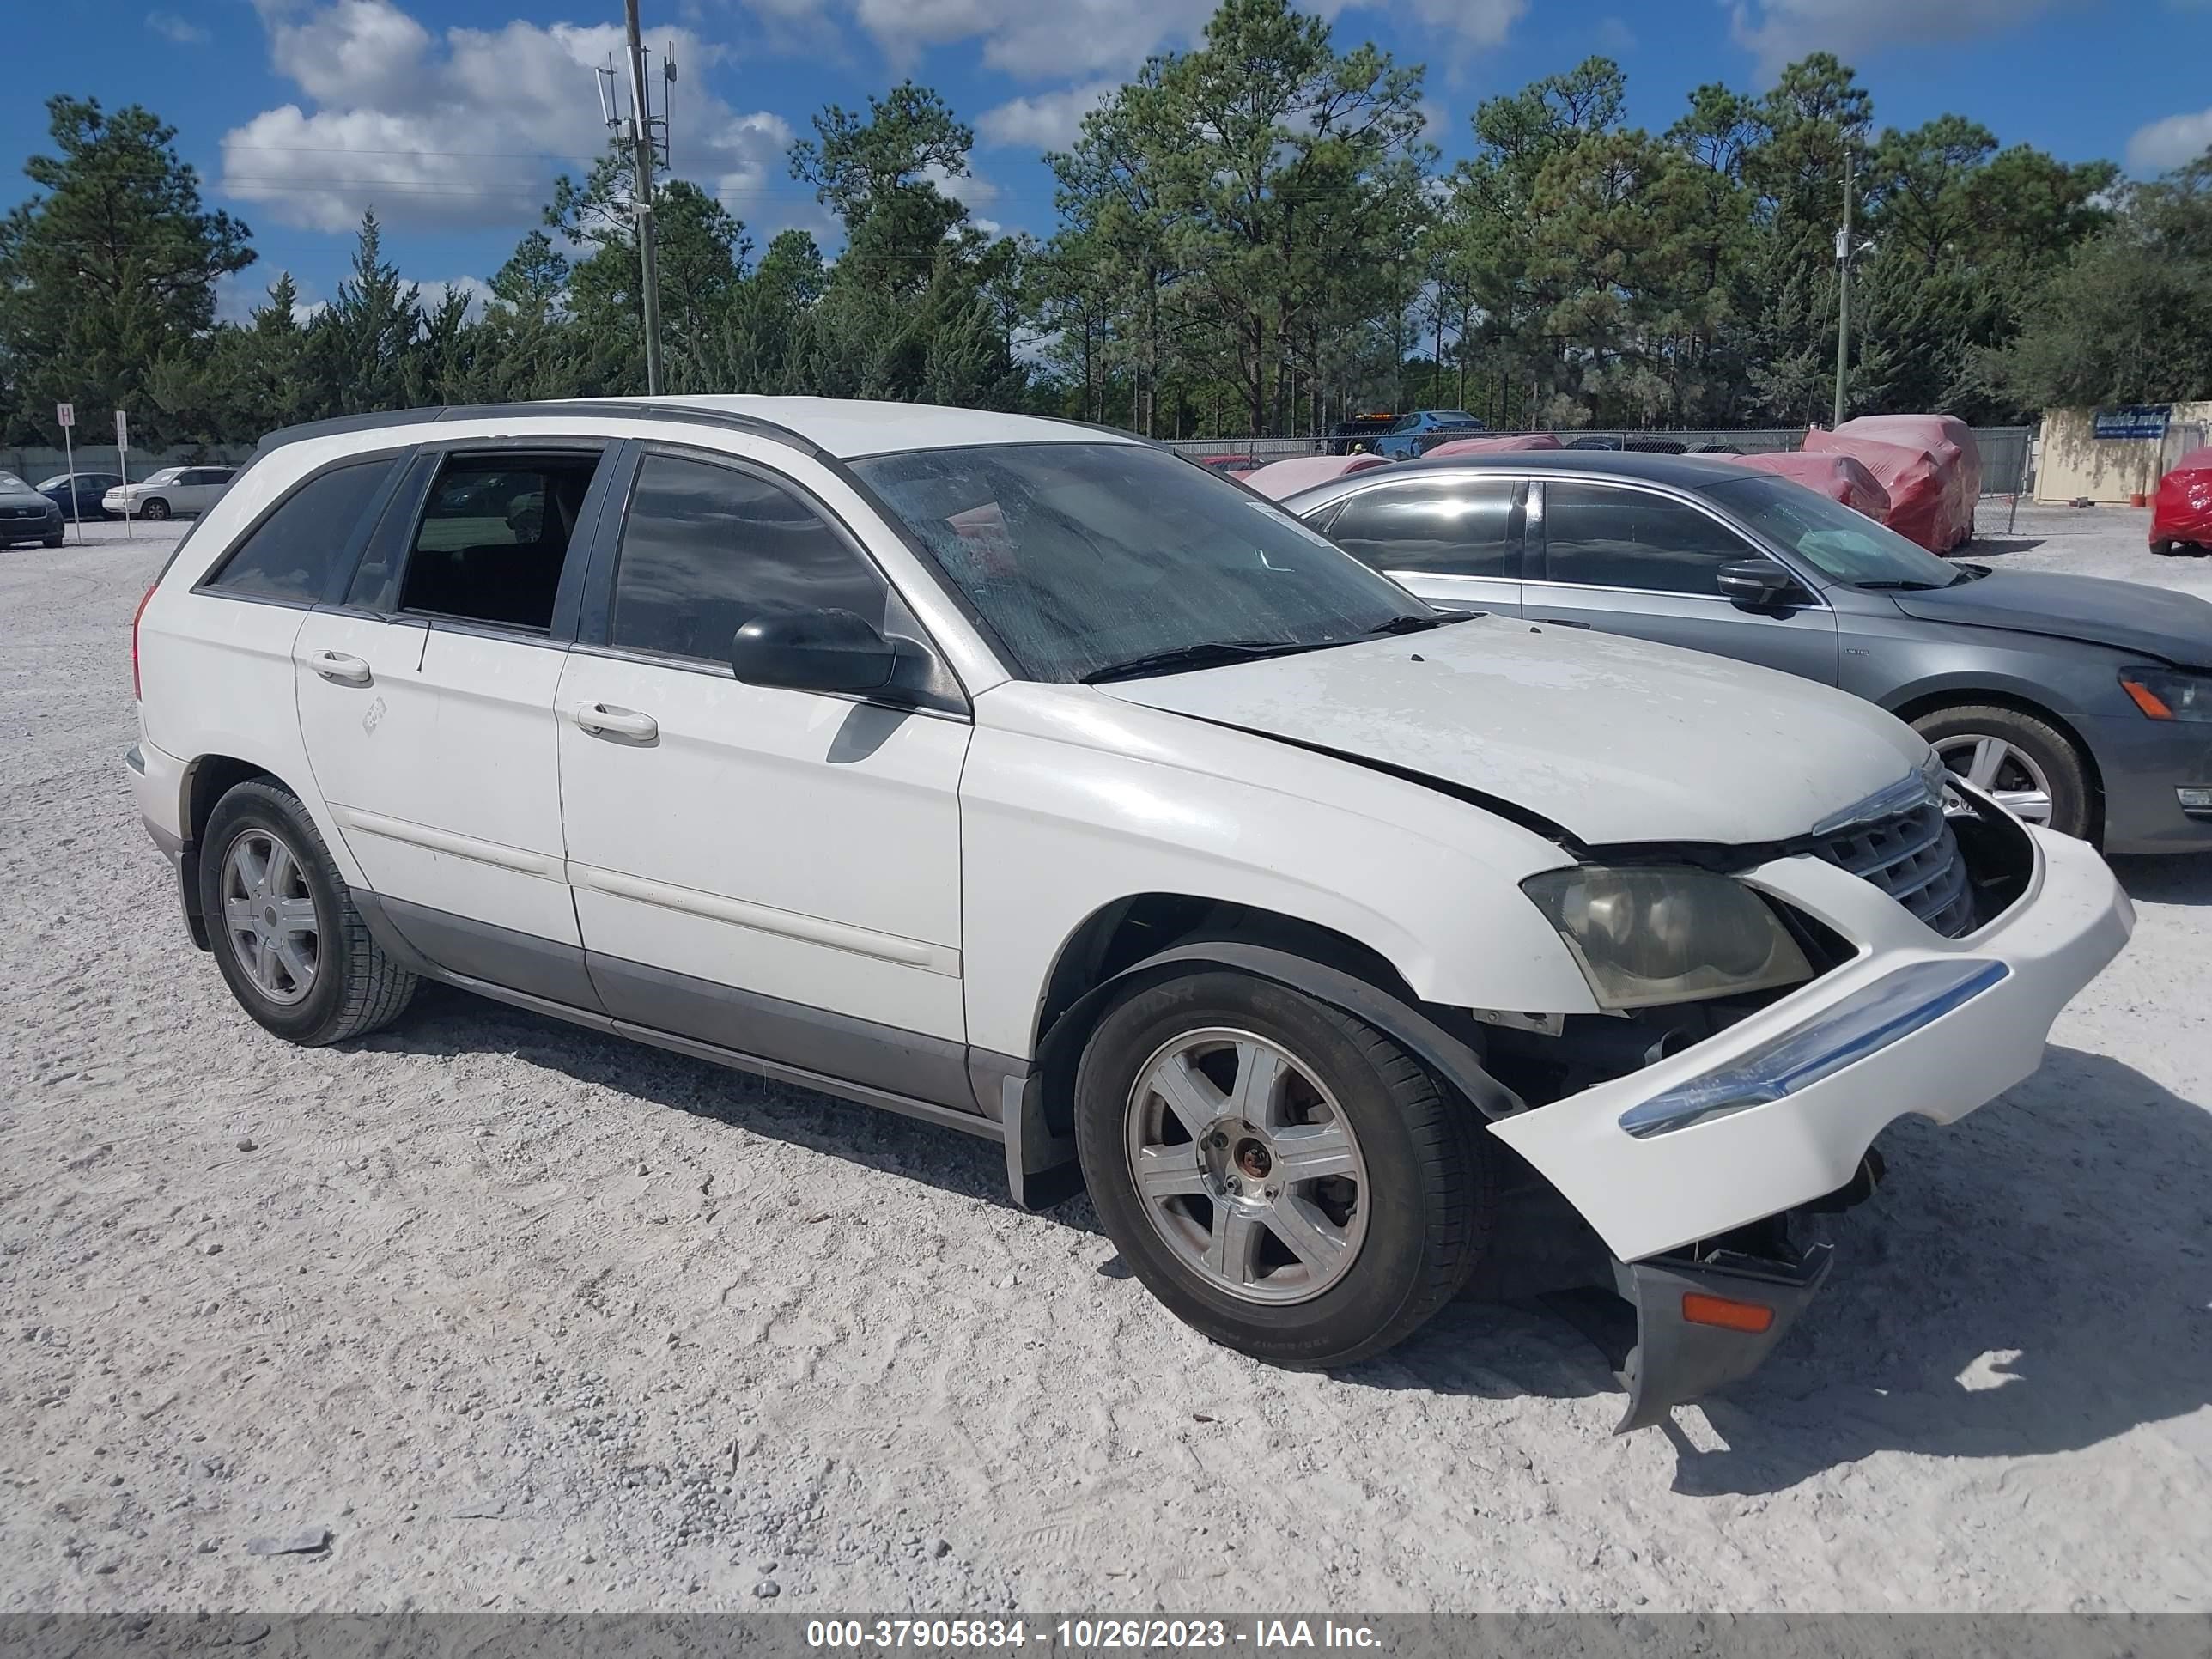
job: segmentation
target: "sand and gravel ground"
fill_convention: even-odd
[[[997,1152],[980,1143],[440,991],[395,1030],[336,1051],[289,1048],[248,1023],[185,938],[166,868],[135,822],[120,756],[131,734],[127,620],[167,544],[105,528],[91,546],[0,554],[0,1609],[2212,1609],[2212,858],[2126,865],[2142,926],[2130,951],[2061,1018],[2039,1075],[1952,1130],[1908,1120],[1886,1138],[1891,1182],[1835,1230],[1844,1258],[1831,1290],[1757,1379],[1661,1431],[1611,1437],[1620,1401],[1594,1349],[1545,1311],[1461,1304],[1388,1359],[1338,1376],[1279,1374],[1203,1343],[1127,1277],[1083,1200],[1033,1217],[1006,1206]],[[2212,589],[2212,561],[2153,561],[2136,514],[2024,510],[1990,559]],[[256,1553],[303,1532],[329,1541],[312,1554]]]

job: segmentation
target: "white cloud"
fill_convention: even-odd
[[[343,0],[301,9],[276,0],[263,0],[273,67],[305,96],[261,113],[224,136],[222,188],[234,198],[265,204],[281,222],[343,232],[371,209],[386,223],[469,225],[535,223],[555,173],[584,167],[606,144],[592,70],[624,46],[619,27],[511,22],[495,30],[451,27],[437,37],[392,0]],[[678,115],[678,170],[723,198],[741,216],[770,178],[780,179],[791,129],[778,115],[738,112],[699,88],[696,74],[684,83]],[[695,67],[714,60],[720,50],[680,29],[652,31],[653,47],[672,46],[679,63]]]
[[[972,211],[996,200],[1001,192],[996,183],[971,170],[955,175],[949,174],[940,167],[932,164],[919,175],[925,181],[933,185],[943,194],[962,203]]]
[[[465,315],[471,321],[481,316],[484,307],[495,297],[487,281],[471,276],[462,276],[454,278],[423,280],[417,284],[421,307],[425,315],[438,308],[450,293],[459,292],[466,296],[467,305]]]
[[[1486,48],[1503,44],[1514,25],[1528,11],[1530,0],[1411,0],[1410,11],[1428,27],[1448,38],[1457,49]],[[1342,13],[1366,6],[1385,7],[1400,15],[1407,9],[1403,0],[1310,0],[1309,8],[1324,17],[1335,18]]]
[[[2199,112],[2173,115],[2148,124],[2130,136],[2126,152],[2129,167],[2136,173],[2160,173],[2194,160],[2212,146],[2212,107]]]
[[[1018,97],[984,112],[974,124],[982,144],[1036,149],[1062,149],[1072,144],[1079,133],[1082,118],[1111,95],[1120,83],[1112,78],[1103,78],[1030,96]]]
[[[1736,0],[1732,9],[1732,33],[1737,44],[1754,55],[1762,75],[1772,76],[1789,63],[1818,49],[1833,52],[1847,59],[1885,46],[1964,40],[1996,33],[2026,22],[2051,8],[2057,0]]]
[[[182,46],[204,46],[211,37],[205,28],[173,12],[156,10],[149,13],[144,20],[146,27],[174,45]]]

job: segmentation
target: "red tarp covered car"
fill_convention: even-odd
[[[1863,463],[1883,486],[1892,500],[1887,525],[1932,552],[1948,553],[1971,538],[1980,488],[1980,458],[1970,428],[1954,416],[1930,415],[1863,416],[1846,422],[1832,432],[1816,428],[1806,434],[1806,452],[1846,453]]]
[[[2188,451],[2160,480],[2155,493],[2148,539],[2153,550],[2162,554],[2172,552],[2178,544],[2212,550],[2212,446]]]
[[[1738,464],[1781,476],[1851,507],[1879,523],[1887,523],[1891,504],[1887,490],[1861,461],[1844,453],[1782,453],[1733,455],[1728,458]]]
[[[1392,465],[1388,458],[1373,453],[1334,456],[1306,456],[1276,461],[1243,476],[1245,484],[1273,500],[1281,500],[1294,493],[1346,474]]]
[[[1504,452],[1534,450],[1555,450],[1563,447],[1558,439],[1548,432],[1486,435],[1452,440],[1425,451],[1428,458],[1443,458]]]

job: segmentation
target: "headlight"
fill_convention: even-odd
[[[1618,1010],[1799,983],[1812,977],[1811,966],[1776,914],[1756,893],[1732,878],[1685,866],[1620,867],[1579,866],[1532,876],[1521,885],[1567,944],[1601,1007]]]
[[[2155,720],[2212,721],[2212,677],[2172,669],[2143,667],[2125,670],[2120,678],[2123,688],[2145,716]]]

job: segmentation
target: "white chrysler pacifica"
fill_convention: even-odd
[[[1243,489],[1139,441],[1038,418],[830,400],[708,398],[412,411],[276,433],[186,538],[143,605],[134,631],[141,737],[128,757],[146,825],[178,867],[190,929],[255,1021],[295,1042],[343,1042],[398,1018],[425,976],[602,1030],[847,1096],[1002,1143],[1015,1198],[1034,1206],[1083,1183],[1134,1273],[1206,1336],[1285,1365],[1344,1365],[1398,1342],[1468,1285],[1603,1285],[1636,1316],[1620,1356],[1631,1426],[1754,1368],[1820,1283],[1830,1257],[1797,1224],[1861,1197],[1881,1172],[1874,1137],[1902,1113],[1955,1120],[2033,1072],[2053,1017],[2126,941],[2132,913],[2098,854],[1945,781],[1925,742],[1876,708],[1802,680],[1701,654],[1429,607]]]

